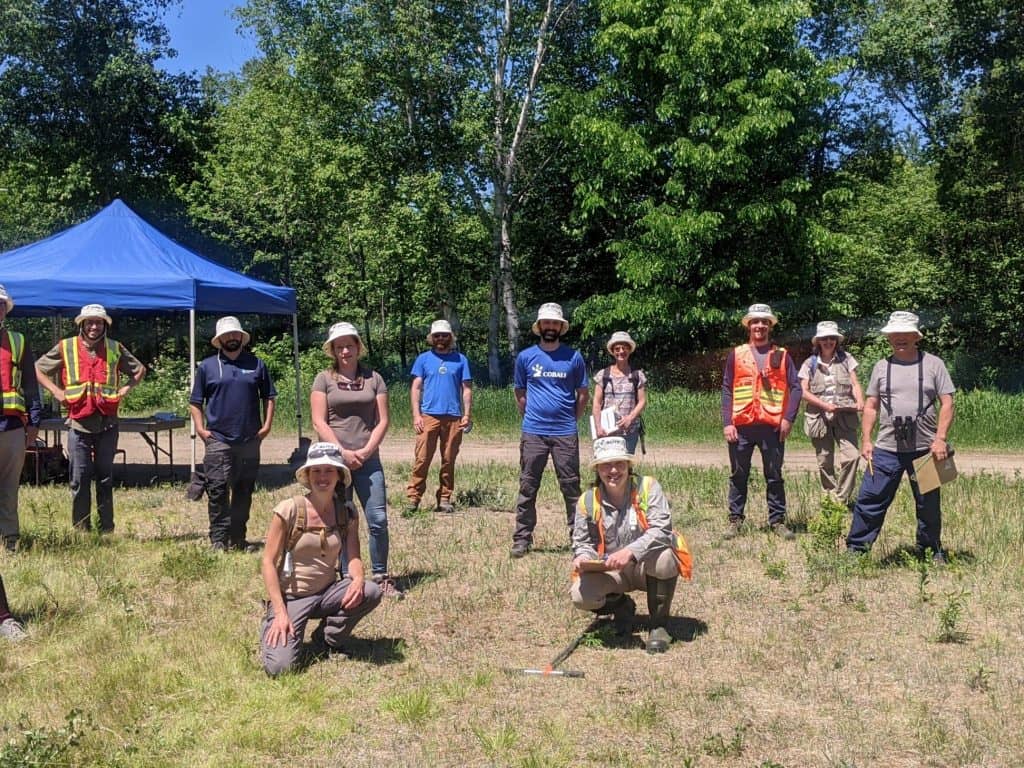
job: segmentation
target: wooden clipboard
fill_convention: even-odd
[[[914,462],[914,470],[919,492],[923,494],[928,493],[953,480],[958,476],[958,471],[954,461],[954,453],[951,449],[947,458],[941,461],[936,461],[930,452]]]
[[[596,560],[586,560],[578,564],[578,570],[581,572],[604,572],[608,570],[607,566],[604,560],[598,559]]]

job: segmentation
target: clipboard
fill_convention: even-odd
[[[617,410],[613,407],[608,407],[600,410],[600,423],[606,434],[610,435],[616,432],[617,416]],[[598,439],[596,426],[594,416],[590,415],[590,427],[592,440]]]
[[[585,560],[578,565],[578,570],[581,572],[604,572],[608,570],[608,568],[604,560],[600,559],[595,560]]]
[[[925,494],[935,490],[958,477],[958,471],[954,461],[954,451],[950,449],[948,457],[941,461],[936,461],[930,452],[914,462],[914,470],[919,492]]]

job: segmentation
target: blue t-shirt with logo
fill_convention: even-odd
[[[422,378],[423,385],[420,409],[422,413],[436,417],[447,416],[458,417],[462,416],[462,402],[461,398],[462,384],[472,379],[467,358],[462,354],[454,351],[442,354],[429,350],[417,356],[411,370],[412,376]]]
[[[561,344],[552,352],[546,352],[537,344],[520,352],[515,361],[514,386],[517,390],[526,390],[526,404],[522,428],[524,433],[553,437],[577,434],[576,405],[576,390],[588,388],[586,367],[580,352]]]

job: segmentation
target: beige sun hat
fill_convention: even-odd
[[[840,342],[844,340],[844,336],[840,331],[837,324],[832,321],[822,321],[817,324],[816,330],[811,342],[812,346],[818,343],[819,339],[825,337],[837,337]]]
[[[248,345],[250,341],[250,334],[243,329],[237,317],[231,316],[226,316],[217,320],[215,333],[211,340],[211,345],[220,350],[221,346],[220,337],[229,333],[238,332],[242,334],[242,347]]]
[[[622,331],[615,331],[606,344],[606,348],[610,355],[612,352],[613,347],[618,344],[625,344],[629,347],[631,355],[635,350],[637,345],[628,332]]]
[[[333,358],[334,356],[331,349],[333,341],[344,336],[351,336],[355,337],[359,344],[360,349],[359,358],[365,354],[365,347],[362,342],[358,329],[351,323],[342,321],[334,324],[330,327],[327,340],[323,343],[322,348],[325,354]]]
[[[90,304],[82,307],[79,314],[75,319],[76,325],[80,325],[86,318],[96,318],[103,319],[109,327],[112,325],[112,319],[107,313],[103,305],[99,304]]]
[[[569,328],[569,322],[565,320],[562,308],[558,303],[550,302],[541,305],[538,311],[537,318],[532,326],[532,330],[535,335],[540,335],[539,323],[543,320],[553,320],[562,323],[561,335],[566,333]]]
[[[316,466],[332,466],[338,469],[344,486],[348,487],[351,483],[351,474],[343,459],[341,450],[336,444],[328,442],[316,442],[311,444],[308,450],[305,462],[295,473],[295,480],[305,487],[309,489],[308,473],[310,468]]]
[[[4,286],[0,284],[0,298],[6,305],[7,311],[10,312],[14,306],[14,302]]]
[[[434,321],[431,325],[430,330],[426,337],[428,343],[432,343],[433,341],[432,337],[436,334],[441,333],[446,333],[451,335],[453,342],[457,341],[457,337],[455,334],[449,321],[442,319]]]
[[[767,319],[772,327],[776,325],[778,321],[769,304],[755,303],[750,306],[741,321],[743,327],[749,327],[750,320],[757,319]]]
[[[613,436],[600,438],[593,442],[593,458],[589,464],[592,468],[602,464],[623,461],[633,463],[635,459],[628,451],[625,438]]]
[[[908,332],[912,333],[916,333],[919,338],[924,337],[919,328],[919,317],[914,313],[907,311],[896,311],[892,312],[887,323],[880,331],[883,335]]]

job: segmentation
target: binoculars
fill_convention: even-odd
[[[904,444],[913,444],[916,439],[916,420],[914,417],[900,416],[893,416],[892,421],[897,442]]]

